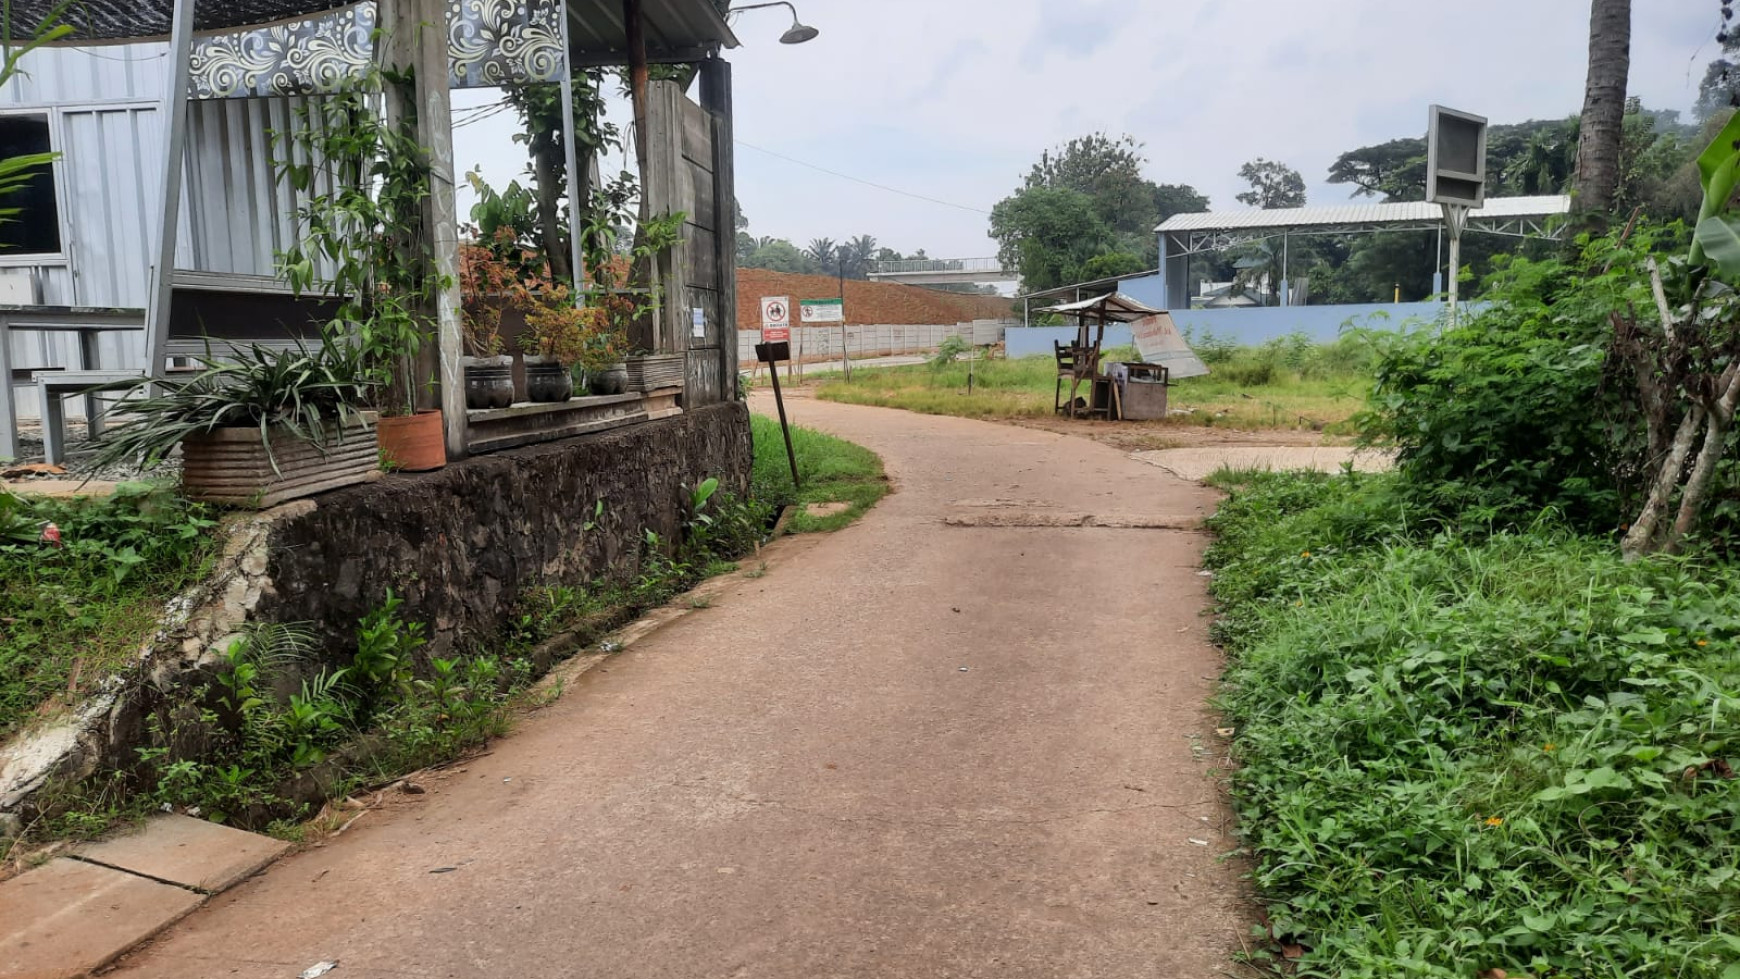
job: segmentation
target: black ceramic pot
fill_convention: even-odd
[[[525,360],[527,395],[532,402],[547,403],[559,403],[568,401],[573,395],[573,381],[569,369],[552,358],[528,356]]]
[[[514,400],[514,386],[511,357],[501,356],[489,358],[466,358],[462,361],[464,372],[467,407],[472,410],[510,407]]]

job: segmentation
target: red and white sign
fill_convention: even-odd
[[[790,341],[791,305],[789,297],[761,297],[762,323],[762,342],[766,343]]]

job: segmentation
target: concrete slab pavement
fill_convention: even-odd
[[[0,884],[0,979],[73,979],[105,965],[140,942],[150,938],[197,907],[205,898],[193,891],[73,859],[60,858]]]
[[[183,815],[162,815],[151,820],[143,831],[80,847],[74,855],[83,860],[209,894],[221,892],[260,870],[289,849],[289,843]]]

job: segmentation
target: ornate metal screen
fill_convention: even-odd
[[[334,91],[364,71],[373,59],[377,13],[373,0],[366,1],[304,19],[196,39],[192,54],[191,97],[211,99],[320,94]],[[566,65],[561,24],[562,0],[447,0],[447,33],[450,62],[450,85],[456,89],[559,81]]]

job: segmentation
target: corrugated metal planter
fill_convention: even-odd
[[[263,509],[280,503],[367,481],[379,473],[379,450],[371,426],[360,422],[344,428],[342,440],[334,439],[323,447],[300,439],[279,428],[272,433],[270,458],[258,428],[225,428],[183,440],[183,493],[191,500]]]
[[[645,392],[684,386],[686,378],[686,353],[673,353],[631,357],[626,362],[628,391]]]

